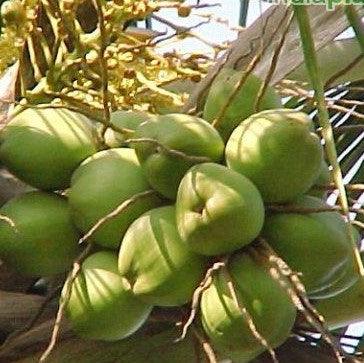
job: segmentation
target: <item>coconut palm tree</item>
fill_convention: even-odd
[[[184,18],[197,9],[212,6],[199,1],[189,6],[180,1],[103,1],[7,0],[8,9],[2,8],[2,34],[0,40],[0,66],[3,76],[0,85],[2,125],[7,125],[10,104],[25,107],[65,107],[82,113],[93,119],[102,137],[110,126],[110,111],[143,108],[153,113],[177,112],[201,115],[208,92],[216,76],[226,68],[233,67],[243,75],[250,72],[264,80],[263,85],[274,87],[284,100],[284,107],[303,110],[311,116],[326,151],[326,159],[334,176],[318,190],[327,193],[328,204],[350,217],[349,223],[355,225],[363,237],[364,225],[364,122],[364,45],[363,6],[339,5],[331,11],[320,5],[295,6],[273,5],[249,26],[245,27],[250,1],[242,0],[239,9],[241,29],[235,41],[228,45],[209,44],[213,55],[197,54],[183,56],[173,51],[161,55],[157,47],[170,40],[196,36],[194,27],[185,27],[161,16],[158,10],[164,7],[176,9]],[[0,269],[0,361],[24,363],[37,361],[101,363],[116,362],[201,362],[228,361],[204,335],[196,317],[184,340],[176,342],[183,324],[189,316],[190,306],[172,309],[155,308],[146,326],[130,337],[117,342],[86,341],[76,336],[64,318],[63,305],[57,302],[65,276],[35,279],[23,277],[2,263]],[[339,339],[346,337],[347,326],[355,322],[364,321],[364,276],[360,276],[355,285],[338,296],[317,303],[309,300],[303,291],[299,295],[301,309],[291,335],[284,344],[276,349],[276,359],[281,362],[335,363],[344,354],[348,362],[359,362],[362,344],[356,345],[362,337],[353,337],[353,346]],[[0,179],[0,199],[2,203],[30,188],[1,168]],[[337,39],[338,35],[352,26],[356,36],[349,39]],[[152,30],[154,21],[162,22],[169,29],[166,34]],[[273,361],[268,351],[251,361],[258,363]],[[323,323],[315,312],[315,306],[327,321]],[[199,25],[215,20],[206,15]],[[137,28],[138,21],[145,21],[145,28]],[[83,256],[74,262],[81,264]],[[358,253],[360,245],[352,248]],[[345,353],[345,348],[350,348],[350,354]]]

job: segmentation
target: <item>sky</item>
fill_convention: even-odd
[[[229,22],[229,26],[216,23],[206,24],[201,26],[194,31],[198,36],[211,43],[220,44],[226,41],[233,41],[237,36],[237,31],[232,31],[228,29],[239,26],[239,10],[240,0],[200,0],[204,4],[213,4],[220,3],[219,7],[206,8],[198,10],[193,10],[193,14],[214,14],[214,18],[220,18],[225,19]],[[193,53],[195,52],[212,53],[211,47],[196,39],[187,38],[187,39],[178,41],[178,43],[174,40],[170,41],[161,48],[161,52],[175,49],[183,53]],[[173,23],[187,27],[198,23],[205,19],[195,15],[185,18],[178,17],[175,9],[165,9],[160,11],[157,15],[167,19]],[[258,0],[250,0],[247,21],[247,26],[254,22],[262,13],[272,5],[266,2]],[[153,29],[157,31],[164,32],[167,30],[167,26],[158,22],[153,19]],[[339,38],[349,37],[353,37],[353,32],[350,30],[343,33]],[[196,0],[186,0],[184,4],[196,4]]]
[[[225,19],[229,22],[229,26],[214,22],[202,26],[195,30],[194,32],[204,39],[211,43],[220,44],[226,41],[233,41],[237,36],[237,31],[232,31],[228,28],[237,27],[239,23],[239,8],[240,0],[202,0],[201,3],[206,4],[213,4],[220,3],[219,7],[208,8],[193,11],[193,14],[203,14],[212,13],[217,18]],[[199,51],[204,53],[208,52],[212,52],[211,48],[198,40],[189,38],[177,43],[171,42],[167,45],[163,47],[163,50],[170,50],[174,48],[186,53]],[[177,17],[175,9],[164,9],[157,14],[177,24],[184,26],[190,26],[198,23],[205,19],[195,15],[185,18]],[[251,24],[260,14],[260,2],[263,10],[263,11],[271,5],[257,0],[250,1],[247,25]],[[153,21],[153,29],[159,31],[163,32],[167,29],[166,25]],[[195,4],[197,0],[186,0],[185,4]]]

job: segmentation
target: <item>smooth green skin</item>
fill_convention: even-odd
[[[197,117],[181,114],[168,114],[170,115],[159,116],[155,122],[146,122],[140,125],[136,132],[136,138],[151,138],[156,140],[168,148],[178,150],[184,152],[188,155],[197,156],[203,156],[211,159],[212,162],[218,162],[223,158],[224,145],[222,140],[217,131],[207,122]],[[148,180],[152,187],[166,197],[170,199],[175,199],[180,181],[189,168],[196,163],[180,158],[167,155],[149,144],[136,144],[133,145]]]
[[[296,315],[296,309],[288,295],[286,288],[282,287],[279,281],[270,276],[269,269],[273,267],[268,261],[257,261],[244,252],[234,256],[227,267],[229,271],[240,306],[246,308],[252,319],[258,331],[274,349],[287,339],[293,326]],[[204,329],[214,346],[237,361],[249,361],[265,350],[252,333],[244,316],[234,302],[228,287],[229,278],[224,270],[220,270],[214,274],[212,283],[202,294],[200,306],[201,310],[201,318]]]
[[[342,293],[348,289],[352,286],[358,281],[359,277],[356,261],[353,250],[349,261],[338,277],[327,287],[315,293],[311,294],[310,299],[325,299],[333,297]],[[356,228],[352,226],[352,231],[354,240],[359,244],[360,238],[359,232]]]
[[[83,262],[81,271],[73,283],[69,301],[66,306],[66,310],[67,316],[77,334],[84,338],[111,341],[122,339],[132,334],[140,328],[147,319],[151,311],[152,306],[138,300],[134,295],[128,282],[118,273],[117,262],[117,255],[111,252],[101,251],[90,256]],[[66,288],[64,287],[61,300],[65,297]]]
[[[351,244],[346,232],[345,221],[338,212],[319,212],[309,214],[287,213],[278,213],[267,215],[262,234],[275,251],[283,258],[293,271],[303,273],[300,277],[309,296],[318,293],[324,296],[327,288],[341,278],[352,262],[352,253]],[[293,204],[298,207],[317,208],[328,207],[321,199],[308,196],[303,196]],[[332,287],[330,294],[335,293],[333,285]]]
[[[4,129],[1,134],[0,159],[7,168],[20,179],[33,186],[47,191],[64,189],[69,186],[72,173],[83,160],[97,151],[97,143],[90,121],[84,116],[66,109],[54,108],[48,108],[40,109],[28,108],[16,115]]]
[[[153,209],[146,213],[133,222],[126,233],[122,242],[119,254],[119,271],[129,282],[135,295],[144,301],[157,306],[181,306],[191,300],[194,291],[203,279],[207,260],[201,256],[197,255],[186,248],[178,233],[176,225],[175,209],[174,205]]]
[[[127,111],[119,110],[111,113],[110,123],[119,128],[124,128],[129,129],[135,131],[140,124],[146,121],[153,121],[156,116],[152,114],[146,112],[138,111]],[[125,146],[125,140],[129,137],[114,130],[110,128],[108,128],[105,134],[105,144],[111,148],[116,148],[120,147]],[[132,137],[130,134],[130,138]]]
[[[9,218],[14,222],[15,228],[5,221],[0,219],[0,257],[22,275],[33,276],[46,276],[61,273],[70,268],[74,259],[79,252],[78,243],[79,236],[75,227],[72,222],[69,206],[66,200],[62,197],[52,194],[37,191],[23,194],[8,201],[0,210],[0,214]]]
[[[250,74],[241,88],[225,111],[223,118],[219,123],[217,128],[225,143],[233,131],[242,121],[256,112],[254,108],[256,99],[262,82],[256,75]],[[227,68],[220,72],[214,81],[209,91],[204,108],[203,118],[211,123],[219,114],[221,110],[225,105],[228,99],[234,92],[235,88],[241,80],[243,73],[230,68]],[[282,104],[279,96],[272,87],[268,86],[259,108],[257,112],[269,109],[281,108]]]
[[[323,159],[321,163],[320,173],[319,174],[315,182],[314,181],[314,185],[307,193],[308,195],[322,199],[325,199],[327,195],[327,191],[314,188],[316,187],[314,186],[325,186],[329,185],[332,180],[330,171],[327,162]]]
[[[228,167],[244,175],[254,183],[261,193],[264,201],[280,203],[291,201],[309,190],[319,175],[323,156],[323,152],[319,137],[314,133],[310,131],[311,120],[305,113],[287,109],[263,111],[254,115],[242,122],[233,132],[226,146],[225,155]]]
[[[176,214],[178,230],[183,240],[191,250],[204,255],[218,255],[228,253],[247,245],[255,239],[261,230],[264,220],[264,208],[262,199],[258,190],[248,179],[236,172],[221,165],[210,163],[204,163],[192,167],[183,178],[179,187],[176,204]]]
[[[347,265],[343,270],[339,276],[327,287],[317,292],[310,295],[310,299],[314,300],[315,299],[325,299],[333,297],[338,295],[342,293],[348,289],[355,284],[359,277],[356,271],[356,265],[354,260],[347,264]]]
[[[333,330],[345,327],[351,324],[358,322],[363,321],[364,317],[364,279],[361,275],[353,286],[337,295],[326,299],[319,300],[314,304],[319,313],[324,317],[326,324],[330,330]],[[361,258],[364,262],[364,256],[361,252]]]
[[[107,215],[125,201],[137,194],[150,189],[133,149],[125,148],[117,148],[99,152],[83,162],[73,175],[68,195],[75,223],[80,230],[85,233],[101,219]],[[129,207],[118,216],[105,223],[92,237],[93,241],[102,246],[110,248],[118,248],[123,237],[130,224],[142,214],[150,209],[157,207],[161,204],[160,198],[154,196],[145,197]]]

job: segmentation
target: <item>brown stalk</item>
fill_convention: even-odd
[[[325,326],[324,318],[322,317],[312,305],[309,300],[304,286],[298,276],[286,263],[283,259],[279,257],[266,241],[261,236],[258,240],[259,242],[258,251],[267,257],[272,262],[275,264],[280,274],[288,279],[294,294],[292,301],[296,304],[297,308],[303,312],[304,316],[311,325],[321,334],[323,338],[330,346],[336,358],[339,363],[343,362],[342,356],[346,356],[341,347]]]
[[[107,42],[108,37],[106,33],[106,29],[103,8],[101,0],[93,0],[98,16],[98,22],[100,33],[100,42],[99,59],[101,70],[102,96],[104,119],[105,123],[101,132],[102,138],[104,138],[105,133],[110,124],[110,110],[109,105],[108,82],[108,77],[107,60],[105,55],[105,51],[107,46],[108,40]]]
[[[199,286],[194,291],[191,305],[191,309],[190,314],[187,320],[183,326],[182,331],[181,337],[176,340],[177,341],[183,340],[186,336],[189,328],[192,324],[194,320],[197,313],[201,296],[204,291],[210,286],[212,282],[213,274],[220,269],[225,266],[225,262],[215,262],[212,267],[209,268],[206,273],[204,278],[201,282]]]
[[[269,343],[265,338],[258,330],[251,315],[247,309],[242,302],[237,296],[232,278],[226,266],[223,266],[223,272],[227,279],[227,285],[231,296],[236,306],[248,325],[251,332],[255,338],[269,353],[274,363],[279,363],[276,355],[274,350]]]
[[[260,108],[261,103],[263,99],[265,93],[273,77],[274,72],[277,66],[279,58],[287,36],[290,27],[294,18],[294,14],[292,12],[287,22],[286,26],[283,32],[280,40],[274,52],[272,59],[271,66],[268,71],[267,75],[265,78],[263,83],[260,88],[255,102],[254,109],[257,113]]]

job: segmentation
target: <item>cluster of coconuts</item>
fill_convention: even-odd
[[[61,108],[27,108],[15,114],[1,133],[0,160],[14,175],[36,189],[8,201],[0,210],[0,258],[22,274],[30,276],[46,276],[66,272],[80,252],[79,238],[90,230],[97,222],[136,195],[141,195],[119,214],[106,221],[90,238],[97,250],[86,258],[71,288],[66,305],[67,316],[76,332],[85,339],[118,340],[130,336],[145,323],[154,307],[174,307],[188,304],[209,268],[220,258],[227,259],[226,267],[213,273],[211,284],[202,292],[200,304],[200,320],[203,328],[215,348],[223,355],[239,361],[250,361],[265,349],[252,330],[246,315],[236,300],[245,308],[260,335],[273,347],[282,344],[289,335],[296,317],[296,308],[289,295],[285,278],[276,278],[272,273],[274,263],[257,252],[254,241],[262,236],[294,271],[299,272],[310,299],[321,299],[335,296],[352,286],[356,280],[351,245],[343,218],[336,212],[327,211],[312,213],[273,212],[268,207],[273,204],[319,209],[327,205],[312,186],[327,183],[329,174],[319,137],[313,132],[312,120],[302,112],[282,108],[279,97],[272,88],[267,88],[258,113],[254,113],[256,98],[262,81],[251,74],[225,111],[216,127],[212,126],[242,76],[239,72],[229,69],[221,73],[213,84],[207,98],[202,118],[183,114],[152,115],[140,112],[118,111],[112,114],[111,123],[118,128],[129,129],[131,136],[126,144],[125,136],[110,129],[106,132],[105,143],[109,148],[101,148],[94,123],[80,114]]]

